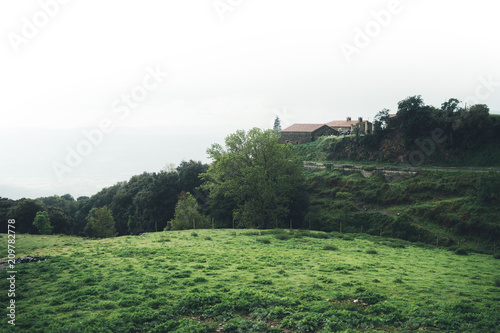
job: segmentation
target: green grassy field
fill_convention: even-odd
[[[96,240],[64,236],[16,235],[16,256],[35,254],[45,257],[45,261],[16,265],[16,327],[7,323],[8,286],[6,269],[1,274],[2,332],[305,332],[409,332],[425,330],[435,332],[500,332],[500,261],[492,256],[472,253],[465,255],[434,247],[368,235],[279,230],[197,230],[150,233],[143,236],[128,236]],[[1,258],[7,257],[6,235],[1,236]]]

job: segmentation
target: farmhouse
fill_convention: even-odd
[[[287,143],[298,144],[308,143],[316,140],[318,137],[325,136],[339,135],[338,131],[324,124],[294,124],[281,131],[279,142],[285,144]]]
[[[356,127],[360,129],[360,134],[365,134],[372,133],[373,129],[373,125],[371,122],[367,121],[363,121],[363,117],[359,117],[357,121],[352,121],[351,117],[347,117],[345,121],[332,121],[325,124],[336,130],[340,132],[348,130],[352,131]]]

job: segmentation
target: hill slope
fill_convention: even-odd
[[[429,170],[420,170],[415,175],[390,182],[380,173],[375,174],[370,178],[365,178],[359,171],[333,170],[307,171],[308,188],[311,198],[311,204],[306,220],[312,229],[327,231],[340,231],[341,226],[344,232],[363,232],[375,235],[383,235],[418,242],[423,242],[448,246],[467,245],[492,253],[498,245],[496,243],[500,237],[500,173],[473,172],[463,171],[458,172]],[[365,170],[372,170],[369,166]]]

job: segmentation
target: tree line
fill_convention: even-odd
[[[241,227],[266,228],[290,226],[301,227],[303,218],[306,214],[308,201],[304,185],[302,163],[293,146],[279,145],[277,131],[254,129],[247,132],[239,131],[226,137],[226,148],[214,143],[207,151],[213,161],[210,165],[197,161],[184,161],[176,168],[134,176],[129,180],[103,189],[91,197],[82,196],[75,199],[70,194],[32,199],[24,198],[16,201],[0,197],[0,220],[16,219],[16,231],[20,233],[65,234],[95,237],[135,234],[170,229],[179,229],[211,227],[218,228]]]
[[[381,143],[383,139],[389,137],[396,132],[401,133],[404,139],[404,145],[407,150],[420,149],[431,155],[437,146],[444,150],[460,152],[473,151],[488,151],[486,155],[491,159],[491,152],[497,151],[496,147],[500,141],[500,117],[491,117],[489,107],[483,103],[470,106],[461,106],[461,102],[456,97],[442,103],[440,108],[425,104],[421,95],[407,97],[398,103],[398,109],[395,117],[390,117],[390,110],[384,109],[377,113],[374,119],[374,130],[372,135],[368,135],[364,139],[366,143],[375,146]],[[492,161],[484,160],[486,164]]]

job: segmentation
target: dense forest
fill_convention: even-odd
[[[4,220],[15,218],[17,222],[16,226],[18,233],[39,233],[32,223],[38,211],[47,211],[53,229],[52,233],[58,233],[85,236],[84,230],[90,218],[89,214],[93,209],[106,206],[111,210],[118,235],[135,234],[147,231],[163,230],[166,226],[168,220],[173,218],[175,208],[179,195],[182,191],[194,193],[201,204],[206,201],[204,193],[195,189],[201,185],[198,175],[208,169],[208,165],[198,162],[190,161],[181,163],[176,169],[154,173],[144,173],[133,177],[128,181],[118,183],[110,187],[105,188],[91,197],[79,197],[75,200],[71,195],[44,197],[34,200],[25,198],[15,201],[3,198],[0,199],[0,217]]]

